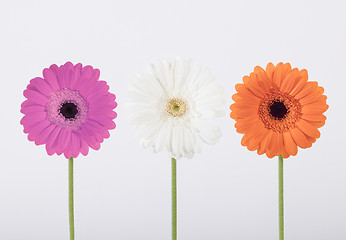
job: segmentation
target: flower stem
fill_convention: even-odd
[[[70,240],[74,240],[74,210],[73,191],[73,159],[72,156],[69,160],[69,218],[70,236]]]
[[[176,159],[174,158],[172,158],[172,181],[171,179],[172,185],[172,240],[177,240],[177,193],[176,174]]]
[[[284,240],[284,202],[283,187],[284,189],[283,182],[283,158],[280,154],[279,156],[279,178],[279,240]]]

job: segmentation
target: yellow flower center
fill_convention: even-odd
[[[170,98],[167,103],[166,106],[166,112],[170,114],[171,116],[176,117],[181,117],[186,113],[187,107],[186,103],[182,100],[178,98]]]

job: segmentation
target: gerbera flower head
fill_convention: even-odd
[[[28,99],[21,104],[21,112],[26,115],[21,119],[21,123],[24,127],[24,133],[28,133],[28,139],[38,145],[46,144],[46,150],[49,155],[56,153],[59,155],[64,154],[66,158],[76,158],[80,153],[87,155],[90,147],[96,150],[100,149],[100,143],[111,135],[108,130],[115,128],[115,124],[112,119],[116,118],[117,114],[112,110],[118,105],[115,101],[115,95],[108,92],[109,88],[106,81],[99,81],[100,71],[90,66],[83,66],[80,63],[74,66],[72,63],[68,62],[59,67],[55,64],[43,70],[43,78],[39,77],[32,79],[24,92],[24,96]]]
[[[221,135],[221,130],[211,119],[224,115],[225,94],[223,89],[215,80],[210,70],[199,65],[192,60],[188,60],[181,58],[177,58],[173,60],[161,60],[155,65],[149,65],[147,74],[138,75],[129,87],[130,101],[127,106],[127,113],[130,120],[133,124],[137,134],[143,147],[151,147],[155,151],[161,151],[164,147],[175,158],[179,158],[184,157],[191,158],[195,152],[199,152],[199,142],[201,140],[208,144],[215,144]]]
[[[236,122],[235,126],[238,133],[244,134],[241,144],[252,151],[257,150],[258,154],[266,153],[269,158],[280,155],[286,158],[292,155],[296,155],[298,150],[298,146],[302,148],[308,148],[320,137],[320,133],[318,129],[324,125],[326,118],[323,114],[328,108],[326,101],[327,97],[323,95],[324,89],[313,81],[308,81],[308,74],[306,70],[292,69],[289,63],[284,64],[280,63],[275,66],[270,62],[265,70],[258,66],[254,70],[249,76],[243,76],[243,84],[238,84],[235,86],[237,93],[231,98],[236,102],[229,107],[232,111],[230,115]]]

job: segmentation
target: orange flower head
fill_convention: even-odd
[[[252,151],[256,150],[260,155],[264,153],[270,158],[280,155],[286,158],[291,155],[295,156],[298,150],[298,146],[302,148],[308,148],[320,137],[320,133],[318,129],[324,125],[326,118],[323,114],[328,108],[326,101],[327,97],[323,95],[324,89],[315,82],[308,81],[308,74],[306,70],[292,69],[289,63],[284,64],[280,63],[275,66],[270,62],[265,70],[259,66],[255,67],[254,71],[248,76],[243,76],[243,84],[238,84],[235,86],[237,93],[232,98],[235,103],[230,106],[231,112],[230,117],[237,121],[235,126],[238,133],[244,134],[241,144]]]

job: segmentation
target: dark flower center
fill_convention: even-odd
[[[71,102],[66,102],[62,104],[60,109],[59,110],[62,115],[67,119],[71,119],[75,118],[78,113],[78,106]]]
[[[269,110],[270,115],[276,119],[280,120],[284,118],[288,111],[288,110],[284,103],[278,100],[274,100],[270,106],[269,108],[270,112]]]

